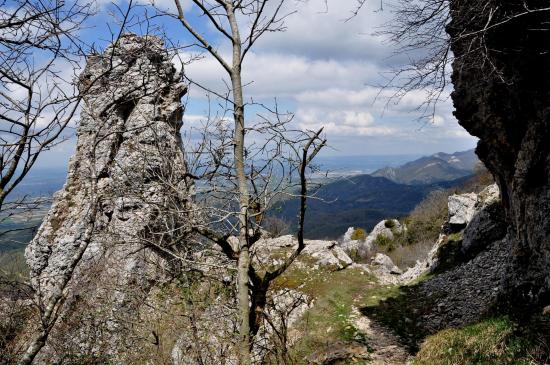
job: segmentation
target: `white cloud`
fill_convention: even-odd
[[[417,121],[422,114],[417,109],[426,99],[428,93],[420,89],[395,98],[396,90],[382,88],[373,85],[384,84],[391,69],[408,59],[406,54],[391,57],[395,51],[380,37],[373,35],[391,16],[389,11],[377,12],[379,4],[367,1],[367,6],[357,17],[346,22],[355,4],[356,0],[328,1],[328,12],[324,0],[289,1],[286,11],[298,11],[285,20],[286,32],[267,33],[247,56],[243,65],[243,77],[245,100],[270,104],[276,97],[280,107],[294,111],[296,115],[295,124],[301,128],[314,129],[324,126],[329,141],[333,138],[338,145],[345,136],[346,145],[342,149],[356,148],[368,137],[376,138],[381,149],[377,153],[386,153],[383,141],[392,146],[406,146],[410,149],[415,148],[421,153],[434,149],[449,151],[463,149],[465,144],[472,144],[476,141],[458,125],[452,114],[452,104],[447,94],[432,112],[434,116],[423,124]],[[228,94],[230,82],[222,67],[207,53],[185,66],[185,74],[203,87],[214,90],[219,94]],[[207,98],[203,89],[195,85],[191,87],[189,103],[202,106],[191,108],[194,114],[187,119],[191,125],[200,120],[198,109],[206,109]],[[231,56],[227,44],[220,43],[217,50],[229,63]],[[181,53],[182,60],[196,58],[196,54]],[[210,32],[212,28],[207,25],[200,30]],[[240,24],[246,26],[246,20]]]
[[[431,122],[434,126],[438,126],[438,127],[446,125],[445,124],[445,118],[439,115],[433,115],[431,118]]]
[[[310,130],[317,130],[323,127],[324,131],[327,135],[360,136],[382,136],[394,134],[395,129],[385,126],[375,125],[374,117],[370,113],[351,110],[343,110],[326,113],[317,109],[299,109],[296,114],[296,118],[301,129]]]

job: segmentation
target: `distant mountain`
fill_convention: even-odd
[[[464,178],[455,181],[422,185],[412,185],[400,184],[383,177],[374,177],[370,175],[357,175],[347,178],[342,178],[321,187],[316,191],[311,193],[316,197],[308,199],[305,227],[306,237],[312,239],[322,238],[333,239],[342,235],[350,226],[359,227],[370,230],[379,222],[384,219],[401,217],[406,215],[433,190],[441,188],[448,188],[460,185],[464,182]],[[298,211],[298,201],[295,199],[282,202],[272,213],[292,224],[296,223],[296,218]]]
[[[445,181],[450,181],[473,174],[475,166],[479,161],[473,149],[467,151],[452,153],[454,154],[439,153],[429,156],[423,157],[405,164],[399,167],[385,167],[374,172],[371,176],[380,177],[384,177],[395,182],[411,185],[428,184]]]
[[[319,156],[315,158],[315,164],[318,165],[323,173],[328,172],[328,176],[346,176],[362,174],[369,174],[381,168],[389,166],[393,167],[398,166],[415,159],[421,157],[421,155],[362,155],[358,156]]]

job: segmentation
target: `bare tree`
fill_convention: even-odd
[[[0,2],[0,179],[0,210],[4,219],[14,213],[35,208],[42,202],[19,197],[7,204],[6,200],[35,164],[40,155],[65,139],[63,132],[77,112],[82,97],[72,79],[75,75],[65,70],[77,70],[79,62],[84,54],[83,43],[78,37],[78,33],[86,20],[92,13],[91,5],[78,2],[21,0],[7,1]]]
[[[238,238],[234,246],[229,239],[230,234],[220,235],[205,225],[196,228],[197,232],[212,240],[231,258],[237,260],[237,290],[240,326],[239,355],[240,364],[250,364],[253,339],[258,330],[259,323],[258,314],[265,305],[267,291],[271,282],[283,273],[304,248],[303,225],[306,206],[307,184],[307,167],[325,143],[320,131],[305,134],[295,133],[293,137],[286,137],[288,123],[292,119],[281,120],[281,115],[276,108],[272,109],[264,108],[276,121],[264,118],[263,122],[252,127],[245,122],[245,99],[243,93],[242,67],[244,59],[263,34],[284,30],[284,18],[290,14],[284,12],[285,0],[270,1],[264,0],[235,1],[229,0],[216,0],[212,1],[194,0],[193,5],[201,11],[207,27],[212,25],[222,39],[230,44],[231,52],[228,60],[211,40],[191,23],[180,0],[175,0],[176,13],[162,13],[176,19],[186,31],[194,37],[198,45],[217,61],[231,81],[227,94],[218,93],[231,111],[234,127],[230,132],[223,125],[226,118],[220,117],[217,130],[220,144],[214,147],[208,143],[203,144],[210,153],[215,168],[202,175],[212,181],[221,176],[228,177],[229,185],[234,183],[236,210],[229,204],[218,210],[218,225],[229,224]],[[258,168],[254,159],[258,159],[274,145],[277,157],[285,150],[292,154],[292,161],[297,169],[301,187],[298,195],[301,202],[297,248],[284,264],[277,268],[261,274],[255,270],[250,249],[261,236],[261,225],[270,201],[265,192],[273,188],[274,164],[278,159],[272,155]],[[246,134],[249,138],[253,131],[263,134],[254,153],[245,141]],[[228,162],[224,156],[228,146],[232,147],[232,161]],[[226,189],[222,192],[213,189],[214,194],[225,194],[224,199],[229,202],[230,191]],[[291,148],[281,148],[282,144]]]

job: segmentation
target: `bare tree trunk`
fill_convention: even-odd
[[[245,2],[240,1],[220,0],[207,1],[197,0],[192,1],[203,13],[222,38],[230,41],[232,48],[232,63],[227,62],[207,38],[191,25],[185,15],[181,0],[174,0],[177,11],[177,18],[185,29],[198,41],[200,46],[211,54],[225,70],[231,79],[231,96],[222,97],[220,93],[213,93],[231,105],[234,119],[234,130],[232,131],[233,157],[231,172],[221,176],[236,181],[237,191],[230,192],[238,202],[238,211],[233,213],[239,218],[235,228],[231,222],[231,230],[238,231],[238,247],[234,247],[227,242],[228,235],[219,235],[206,229],[197,229],[197,231],[220,246],[230,259],[237,259],[237,291],[239,323],[238,359],[240,365],[251,365],[253,341],[259,327],[259,322],[266,304],[266,296],[270,283],[284,272],[304,248],[303,233],[299,234],[299,244],[297,249],[281,266],[262,277],[258,275],[252,262],[251,253],[252,246],[261,236],[261,224],[270,199],[264,199],[264,204],[259,202],[266,197],[273,169],[263,169],[265,176],[260,173],[255,175],[254,163],[247,153],[245,146],[245,108],[241,75],[243,58],[264,33],[284,30],[285,15],[280,14],[285,0],[277,0],[268,8],[268,0]],[[284,125],[291,121],[281,122],[279,111],[266,108],[271,113],[275,114],[279,121],[265,125],[249,126],[247,131],[271,134],[272,141],[278,140],[277,150],[282,151],[283,145],[296,153],[297,160],[301,161],[302,154],[301,146],[305,145],[303,152],[303,164],[300,170],[302,187],[301,214],[305,214],[305,168],[326,142],[320,138],[321,130],[317,133],[304,132],[291,138],[284,136],[289,132]],[[239,24],[244,25],[243,18],[248,20],[249,27],[244,29],[242,39],[240,33]],[[258,178],[264,182],[263,192],[259,192],[254,180]],[[214,164],[219,166],[220,162],[219,156],[226,155],[224,151],[213,158]],[[277,157],[271,156],[266,166],[273,163]],[[247,172],[246,159],[249,158],[251,168]],[[267,150],[263,150],[264,155],[269,154]],[[215,168],[213,174],[220,174]],[[288,161],[292,166],[296,161]],[[300,225],[303,229],[303,216]]]
[[[234,133],[234,162],[239,192],[239,249],[237,287],[240,318],[239,361],[240,365],[247,365],[251,362],[250,312],[249,281],[250,253],[248,223],[248,207],[249,201],[248,182],[245,170],[245,126],[244,105],[241,75],[241,40],[237,21],[232,4],[227,4],[227,13],[232,33],[233,43],[232,65],[231,74],[235,128]]]

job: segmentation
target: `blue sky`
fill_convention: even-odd
[[[390,11],[377,11],[379,5],[372,1],[353,19],[347,21],[356,0],[328,1],[328,9],[324,0],[297,1],[288,0],[286,11],[295,13],[286,20],[286,31],[281,33],[267,33],[248,55],[243,67],[246,99],[273,105],[273,101],[276,97],[279,108],[295,114],[293,123],[300,128],[314,129],[324,126],[330,147],[324,155],[362,155],[429,154],[441,151],[450,152],[474,148],[476,140],[460,127],[452,115],[452,104],[449,99],[441,100],[431,123],[419,122],[420,114],[414,109],[424,100],[425,94],[422,90],[406,95],[400,103],[388,102],[385,97],[392,94],[393,90],[381,90],[373,85],[381,84],[391,69],[406,61],[408,55],[398,55],[386,40],[372,34],[391,17]],[[116,7],[110,2],[102,0],[98,3],[98,12],[82,35],[87,41],[96,43],[102,49],[111,38],[110,31],[118,32],[115,20]],[[227,79],[222,69],[211,56],[204,54],[203,58],[185,66],[187,77],[223,93]],[[188,129],[203,120],[209,105],[204,90],[192,86],[188,95],[184,129]],[[166,18],[154,18],[150,23],[155,32],[163,30],[171,41],[182,46],[192,44],[192,38],[179,24]],[[222,42],[204,18],[187,1],[186,9],[193,24],[214,43],[223,56],[229,56],[228,44]],[[75,142],[72,138],[43,156],[39,166],[64,166],[74,149]],[[150,15],[155,13],[148,0],[139,0],[140,7],[134,9],[133,16],[142,16],[145,11]],[[201,54],[197,48],[186,48],[180,52],[183,60]],[[156,6],[169,12],[173,10],[172,0],[155,1]],[[257,110],[252,108],[247,115],[249,123],[255,123]],[[135,33],[144,33],[143,26],[130,28]],[[127,6],[127,1],[116,2],[121,9]]]

